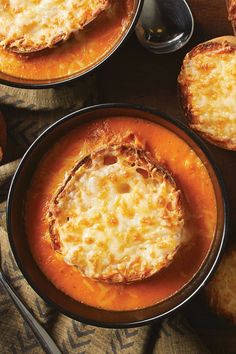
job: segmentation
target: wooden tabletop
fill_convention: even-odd
[[[176,84],[178,75],[184,55],[195,45],[206,40],[219,36],[233,34],[231,25],[228,21],[225,0],[187,0],[192,11],[195,22],[195,28],[193,37],[185,47],[177,52],[165,55],[157,55],[150,53],[139,44],[134,33],[126,43],[98,72],[99,102],[114,102],[137,103],[153,107],[176,119],[184,121],[183,113],[178,102]],[[211,313],[200,293],[185,309],[185,313],[192,325],[213,354],[236,354],[236,328]],[[236,152],[226,151],[208,144],[221,170],[228,193],[230,209],[230,224],[227,248],[231,246],[236,240],[235,230],[236,226],[236,185],[235,181],[236,173]]]

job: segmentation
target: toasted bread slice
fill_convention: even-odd
[[[3,116],[1,112],[0,113],[0,164],[3,158],[4,154],[4,153],[6,146],[7,137],[6,128],[6,124]]]
[[[134,146],[122,144],[120,145],[111,145],[91,154],[78,162],[69,175],[56,195],[52,199],[48,215],[49,231],[54,249],[62,255],[64,261],[78,268],[84,276],[98,280],[114,283],[137,281],[149,277],[170,263],[182,242],[183,214],[179,191],[173,179],[167,170],[151,157],[150,153]]]
[[[229,20],[236,20],[236,0],[227,0],[227,5],[229,16]]]
[[[110,0],[94,0],[90,1],[86,0],[40,0],[28,1],[24,0],[20,1],[14,0],[10,1],[6,0],[0,1],[0,20],[1,24],[0,31],[0,45],[9,50],[17,53],[26,54],[39,51],[44,49],[53,47],[57,43],[67,40],[72,33],[76,31],[81,30],[89,23],[95,19],[99,14],[110,6]]]
[[[205,289],[206,296],[209,303],[211,307],[217,314],[225,317],[232,321],[236,326],[236,248],[235,248],[228,251],[224,256],[215,274],[210,282]]]
[[[232,24],[235,35],[236,33],[236,0],[226,0],[227,4],[228,13],[228,17]]]
[[[221,147],[231,150],[236,150],[236,37],[230,36],[226,36],[214,39],[198,45],[189,53],[185,57],[178,79],[181,102],[190,127],[209,141]]]

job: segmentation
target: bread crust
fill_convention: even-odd
[[[190,87],[191,83],[188,79],[186,73],[186,67],[191,65],[191,61],[193,61],[196,56],[204,56],[204,54],[213,53],[213,55],[230,54],[234,54],[236,57],[236,37],[232,36],[223,36],[208,41],[200,44],[195,47],[185,56],[178,79],[178,89],[180,102],[184,112],[188,124],[190,128],[194,130],[204,138],[213,144],[217,146],[221,147],[225,149],[236,151],[236,142],[231,139],[223,138],[219,136],[213,134],[209,134],[206,128],[203,132],[203,122],[200,122],[200,117],[194,113],[194,108],[192,102],[192,95],[190,92]],[[236,116],[236,102],[235,104],[235,118]]]
[[[227,1],[227,5],[229,16],[229,20],[236,20],[236,1],[234,0],[227,0],[226,3]]]
[[[2,160],[3,159],[6,146],[7,136],[6,128],[6,124],[3,116],[1,112],[0,113],[0,164]]]
[[[215,274],[210,282],[205,289],[205,294],[207,301],[212,309],[217,315],[222,316],[229,320],[236,325],[236,276],[235,278],[236,270],[236,249],[235,247],[232,249],[227,251],[223,257],[219,266]]]
[[[228,17],[229,21],[231,21],[234,32],[235,35],[236,33],[236,0],[226,0],[228,13]]]
[[[111,145],[100,149],[85,157],[79,161],[68,175],[64,183],[57,192],[50,205],[48,214],[49,232],[52,244],[54,250],[60,253],[62,252],[59,232],[55,222],[58,214],[57,205],[67,192],[67,187],[75,174],[81,169],[86,169],[91,167],[93,161],[105,156],[110,156],[110,154],[117,156],[124,156],[129,165],[140,169],[140,174],[145,173],[149,174],[144,178],[155,178],[160,177],[172,186],[176,190],[177,200],[177,204],[176,206],[178,215],[182,218],[183,212],[180,191],[178,190],[174,179],[170,173],[166,168],[155,160],[148,151],[146,151],[139,147],[135,147],[128,144],[124,143],[121,145]],[[129,274],[128,272],[125,274],[121,272],[106,276],[102,274],[98,277],[94,277],[94,279],[111,283],[127,283],[144,279],[151,276],[161,269],[168,266],[172,260],[179,247],[179,245],[165,260],[160,266],[158,270],[149,268],[141,271],[137,270]]]
[[[13,36],[9,33],[5,34],[5,37],[0,31],[0,45],[4,48],[8,50],[17,54],[28,55],[39,52],[41,52],[47,49],[52,48],[61,44],[69,39],[73,33],[83,29],[87,25],[98,17],[100,13],[109,8],[111,4],[111,0],[97,0],[97,5],[93,10],[92,6],[87,8],[81,16],[76,19],[76,17],[72,18],[73,23],[71,27],[65,26],[67,28],[60,28],[60,26],[56,27],[54,36],[46,32],[40,37],[41,39],[34,40],[33,34],[31,37],[27,32],[22,34],[22,30],[17,36],[15,32]],[[52,25],[51,32],[54,28]],[[89,1],[87,5],[88,7]]]

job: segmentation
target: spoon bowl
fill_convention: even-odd
[[[160,54],[173,52],[183,47],[189,40],[193,34],[194,24],[194,20],[190,9],[185,0],[145,0],[139,20],[135,30],[138,39],[143,46],[150,51],[156,54]]]

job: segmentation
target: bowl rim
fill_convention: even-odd
[[[132,19],[124,34],[120,39],[114,46],[102,59],[80,74],[79,73],[75,74],[68,78],[64,77],[60,78],[55,82],[52,81],[58,79],[54,79],[49,82],[41,83],[39,82],[45,80],[39,80],[37,83],[37,80],[24,79],[22,78],[12,76],[3,72],[2,73],[8,77],[6,78],[0,78],[0,84],[15,88],[30,89],[44,89],[60,87],[77,81],[83,79],[93,73],[99,67],[106,63],[114,54],[118,52],[125,43],[132,33],[139,18],[143,6],[144,0],[137,0],[137,6],[132,17]],[[26,82],[17,82],[13,81],[14,79],[19,80],[25,80]],[[32,82],[31,83],[27,83],[27,80]],[[12,82],[10,79],[7,78],[12,78]]]
[[[166,317],[180,308],[193,298],[205,284],[209,279],[217,265],[222,255],[226,240],[229,223],[229,205],[227,193],[224,181],[221,172],[214,159],[209,149],[199,136],[182,122],[170,117],[164,113],[154,108],[137,104],[117,103],[104,103],[89,106],[72,112],[64,116],[55,122],[42,132],[36,140],[32,143],[23,156],[16,170],[11,182],[9,189],[6,208],[7,214],[7,229],[9,242],[13,255],[20,270],[26,280],[33,289],[44,301],[52,306],[58,311],[71,318],[86,324],[104,328],[128,328],[144,326]],[[158,116],[169,122],[181,130],[189,136],[203,152],[208,160],[212,168],[218,182],[221,192],[223,212],[223,224],[220,244],[209,271],[194,291],[178,304],[169,310],[161,314],[144,319],[118,323],[112,322],[108,323],[100,320],[90,320],[66,310],[45,295],[27,273],[24,268],[22,261],[18,255],[14,240],[11,224],[11,214],[15,185],[22,169],[24,168],[25,162],[32,152],[54,128],[59,126],[68,120],[92,111],[104,110],[105,109],[133,109],[141,112],[148,113]],[[125,312],[139,311],[138,310],[122,311]]]

